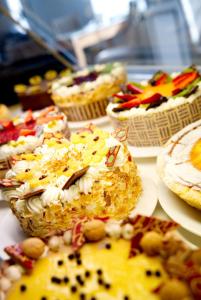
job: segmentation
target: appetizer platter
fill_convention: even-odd
[[[50,238],[43,240],[39,238],[27,238],[19,244],[5,246],[5,251],[11,259],[1,262],[1,272],[2,276],[0,280],[1,296],[8,300],[23,299],[47,299],[52,300],[56,298],[61,299],[104,299],[129,299],[142,300],[147,298],[153,300],[167,300],[200,299],[201,294],[200,285],[200,260],[201,250],[191,250],[173,234],[178,225],[171,221],[162,221],[158,219],[138,215],[132,219],[127,219],[121,222],[117,222],[113,220],[89,219],[85,218],[76,221],[72,228],[61,235],[55,235]]]

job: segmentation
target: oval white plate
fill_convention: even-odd
[[[109,123],[109,117],[107,116],[103,116],[105,117],[101,117],[96,119],[92,119],[84,121],[74,122],[68,121],[68,125],[70,129],[78,129],[86,126],[91,123],[93,123],[95,125],[102,125],[106,123]]]
[[[162,207],[169,216],[175,221],[188,231],[192,232],[196,235],[201,236],[201,211],[198,210],[194,208],[189,205],[183,200],[181,199],[175,194],[167,187],[166,188],[165,184],[160,180],[159,179],[157,188],[159,201]]]
[[[159,152],[160,154],[161,148],[162,147],[135,147],[128,144],[128,146],[129,150],[134,158],[143,158],[154,157],[158,156]]]
[[[6,246],[14,244],[19,242],[23,240],[26,236],[23,232],[16,217],[13,215],[9,208],[8,207],[8,211],[2,219],[0,223],[0,256],[1,258],[5,258],[7,257],[3,250]],[[151,216],[154,211],[157,204],[157,198],[156,187],[154,183],[151,178],[141,175],[142,181],[143,191],[142,193],[136,207],[132,212],[129,217],[134,217],[135,215],[140,214],[144,215]]]

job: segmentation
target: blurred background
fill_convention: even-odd
[[[23,83],[31,76],[41,74],[50,69],[60,70],[65,67],[50,54],[50,50],[56,51],[73,64],[82,68],[88,64],[101,63],[112,61],[122,61],[127,63],[128,72],[135,74],[146,74],[162,68],[171,71],[193,63],[200,65],[201,55],[201,0],[95,0],[0,0],[0,103],[12,104],[16,102],[17,98],[13,91],[13,86],[18,83]],[[18,25],[5,15],[5,11],[16,21]],[[47,47],[41,46],[36,37],[44,42]]]

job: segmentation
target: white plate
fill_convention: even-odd
[[[135,147],[128,144],[128,146],[129,150],[134,158],[143,158],[154,157],[158,156],[159,152],[160,154],[161,148],[162,147]]]
[[[149,177],[143,174],[142,176],[141,174],[142,184],[142,188],[143,190],[137,205],[130,215],[130,217],[133,217],[138,214],[149,216],[151,216],[153,213],[156,207],[157,203],[157,193],[156,186],[151,177]]]
[[[17,243],[21,241],[26,237],[22,230],[21,229],[17,219],[12,213],[8,207],[8,211],[2,219],[0,223],[0,256],[1,258],[5,258],[7,257],[3,250],[6,246],[11,245]],[[145,176],[141,176],[142,178],[143,191],[141,196],[136,207],[132,212],[130,216],[132,217],[138,214],[147,215],[147,216],[151,216],[154,211],[157,204],[157,198],[156,187],[154,183],[151,178]]]
[[[70,129],[78,129],[86,126],[91,123],[93,123],[95,125],[102,125],[106,123],[109,123],[109,117],[107,116],[103,116],[105,117],[102,117],[95,119],[88,120],[84,121],[74,122],[68,121],[68,125]]]
[[[157,187],[158,193],[158,198],[160,203],[162,207],[165,211],[172,219],[178,223],[184,228],[192,233],[196,235],[201,236],[201,211],[198,210],[194,208],[189,205],[183,200],[181,199],[164,185],[164,183],[160,180]]]

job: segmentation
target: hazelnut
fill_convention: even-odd
[[[190,295],[190,291],[187,285],[183,282],[177,279],[172,279],[170,280],[164,284],[165,285],[161,288],[160,293],[161,300],[182,300],[186,297],[189,297]]]
[[[27,256],[34,259],[38,259],[43,253],[45,248],[45,244],[44,243],[41,239],[37,238],[29,238],[27,239],[21,243],[21,246],[24,253]]]
[[[142,238],[140,242],[141,249],[142,248],[145,252],[146,254],[151,255],[155,255],[159,253],[163,246],[163,236],[160,234],[154,231],[149,231],[151,232],[147,232]]]
[[[55,252],[57,252],[59,250],[61,243],[60,237],[54,236],[53,236],[49,239],[48,244],[48,245],[50,249],[51,250]]]
[[[105,225],[102,221],[98,220],[91,220],[93,221],[89,221],[84,224],[84,234],[87,240],[93,242],[99,241],[100,240],[105,237],[106,234],[105,229]]]
[[[201,249],[200,249],[193,251],[193,252],[191,256],[191,259],[194,263],[199,265],[200,267],[201,265]]]

